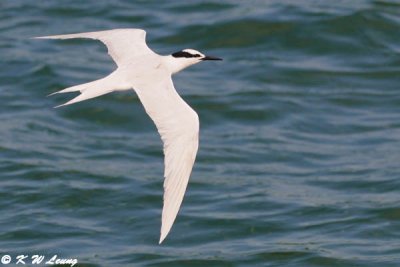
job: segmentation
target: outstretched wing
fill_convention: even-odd
[[[48,36],[36,37],[34,38],[45,39],[62,39],[85,38],[100,40],[102,42],[107,46],[109,55],[110,55],[117,65],[119,67],[124,64],[129,62],[131,59],[144,54],[154,53],[147,45],[145,40],[146,34],[145,30],[139,29],[115,29],[111,30],[92,32],[80,33]]]
[[[145,110],[154,122],[164,144],[165,166],[164,197],[160,243],[165,239],[173,224],[182,202],[198,149],[199,135],[199,121],[197,113],[179,96],[174,87],[171,76],[165,77],[159,82],[155,82],[150,86],[145,84],[139,88],[135,88],[139,98],[144,106]]]

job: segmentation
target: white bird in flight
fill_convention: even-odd
[[[164,198],[160,239],[160,244],[167,236],[174,222],[182,202],[198,149],[199,135],[199,121],[197,113],[179,96],[174,87],[171,76],[187,67],[206,60],[223,60],[216,57],[207,56],[193,49],[187,49],[165,56],[158,55],[148,47],[145,40],[146,32],[141,29],[116,29],[112,30],[60,35],[35,37],[41,39],[63,39],[86,38],[99,40],[107,46],[109,54],[117,65],[117,69],[107,76],[98,80],[70,87],[54,93],[80,92],[80,95],[57,107],[68,105],[103,95],[115,91],[135,90],[147,113],[155,124],[163,142],[165,168],[164,173]]]

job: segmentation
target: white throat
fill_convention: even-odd
[[[178,73],[180,71],[190,66],[199,62],[200,61],[196,58],[176,58],[171,55],[167,55],[169,56],[164,56],[163,59],[165,65],[169,70],[172,74]]]

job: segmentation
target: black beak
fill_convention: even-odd
[[[211,56],[206,56],[200,59],[204,61],[207,60],[222,60],[222,58],[215,57]]]

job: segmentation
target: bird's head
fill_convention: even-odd
[[[223,60],[220,58],[211,56],[207,56],[196,50],[192,49],[186,49],[179,51],[172,54],[171,56],[173,60],[174,67],[173,69],[173,73],[179,72],[181,70],[197,63],[208,60]]]

